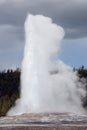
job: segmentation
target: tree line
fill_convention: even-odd
[[[13,70],[8,69],[6,72],[5,70],[0,72],[0,116],[5,116],[7,112],[14,104],[17,98],[18,99],[20,95],[20,71],[19,69]]]
[[[0,116],[5,116],[8,110],[14,105],[15,105],[15,101],[20,97],[20,76],[21,72],[20,69],[12,70],[8,69],[6,72],[5,70],[0,72]],[[77,71],[80,78],[80,79],[85,78],[86,83],[87,85],[87,69],[84,68],[84,66],[80,67],[82,68],[76,69],[74,67],[74,71]],[[86,96],[83,101],[83,106],[86,107],[87,107],[87,96]],[[87,91],[87,86],[86,89]]]

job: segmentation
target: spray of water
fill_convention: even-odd
[[[24,58],[22,63],[21,82],[21,95],[20,99],[16,102],[16,107],[12,108],[8,113],[9,115],[13,115],[18,114],[30,112],[67,112],[80,113],[78,114],[84,113],[84,110],[82,106],[81,98],[84,94],[84,90],[82,90],[81,85],[82,84],[77,81],[79,80],[77,75],[76,72],[73,72],[72,68],[64,64],[60,59],[54,60],[54,56],[59,52],[61,41],[63,38],[65,33],[64,32],[63,28],[53,23],[51,19],[47,17],[40,15],[32,16],[34,15],[29,15],[26,20],[25,25],[25,37],[26,41],[25,43]]]

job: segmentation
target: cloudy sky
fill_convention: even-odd
[[[87,0],[0,0],[0,70],[3,69],[19,67],[21,65],[22,57],[23,59],[24,39],[24,24],[26,17],[29,14],[27,13],[38,14],[43,14],[43,15],[51,17],[55,23],[61,25],[64,29],[66,34],[64,40],[62,41],[60,57],[64,62],[72,66],[73,67],[79,67],[83,65],[86,67],[87,67]]]

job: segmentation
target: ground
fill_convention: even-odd
[[[75,114],[67,113],[29,113],[31,114],[25,113],[27,114],[18,115],[20,116],[15,116],[1,117],[0,120],[0,130],[87,130],[87,117],[86,115],[80,116]]]

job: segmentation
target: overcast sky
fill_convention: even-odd
[[[80,67],[81,65],[85,65],[83,66],[87,67],[87,0],[0,0],[0,70],[3,69],[19,67],[21,65],[22,57],[23,59],[24,39],[24,24],[26,17],[29,14],[27,13],[38,14],[43,14],[43,15],[51,17],[56,24],[61,25],[64,29],[66,34],[64,39],[62,43],[60,57],[64,62],[74,67]]]

